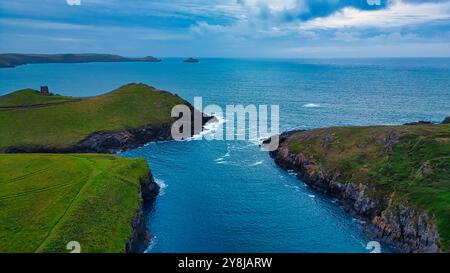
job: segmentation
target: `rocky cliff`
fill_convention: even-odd
[[[8,107],[0,110],[0,152],[5,153],[111,153],[121,150],[135,148],[152,141],[171,140],[171,126],[177,119],[171,116],[174,106],[183,105],[190,109],[191,120],[197,117],[202,119],[202,126],[214,118],[202,114],[189,103],[177,95],[140,83],[134,83],[125,85],[117,89],[102,95],[86,98],[76,98],[53,96],[41,96],[32,90],[23,90],[0,97],[1,104]],[[191,128],[190,136],[200,133],[202,127],[198,128]],[[55,103],[56,98],[60,103]]]
[[[133,232],[130,237],[125,247],[127,253],[141,253],[145,251],[151,241],[152,236],[146,225],[143,208],[144,204],[148,202],[153,202],[159,192],[159,187],[155,181],[151,173],[149,173],[147,177],[142,177],[140,182],[141,190],[141,198],[142,202],[140,208],[137,210],[136,215],[132,223]]]
[[[165,123],[163,124],[154,124],[133,129],[119,131],[117,132],[103,132],[95,133],[91,135],[77,144],[69,148],[68,147],[68,152],[78,152],[113,153],[117,151],[139,147],[151,141],[157,141],[172,140],[171,131],[172,123]],[[215,117],[203,117],[203,121],[202,124],[204,125],[209,121],[215,120]],[[200,133],[192,131],[191,136]]]
[[[337,199],[344,207],[348,211],[365,222],[365,230],[376,240],[387,243],[396,247],[402,252],[441,252],[447,248],[447,242],[440,234],[447,226],[442,224],[448,215],[439,211],[435,213],[419,203],[414,201],[408,191],[414,192],[411,186],[406,190],[399,186],[386,185],[375,180],[381,172],[376,168],[386,168],[390,162],[388,158],[394,158],[396,151],[401,149],[400,143],[406,138],[411,137],[411,130],[420,131],[423,126],[429,134],[429,130],[425,126],[432,128],[439,125],[423,125],[409,128],[403,127],[371,127],[353,129],[339,128],[320,129],[302,132],[298,131],[280,134],[280,144],[277,150],[269,153],[279,166],[285,169],[296,171],[297,177],[315,189]],[[416,172],[430,172],[423,163],[429,158],[423,157],[422,164]],[[439,138],[448,137],[447,128],[439,131]],[[439,200],[444,203],[444,211],[450,209],[450,200]],[[443,191],[449,193],[450,189],[447,182]],[[426,196],[428,203],[432,203],[433,196]],[[448,178],[448,171],[443,171],[444,180]],[[350,145],[341,144],[347,141]],[[437,223],[441,223],[439,230]],[[449,144],[444,144],[447,149]]]

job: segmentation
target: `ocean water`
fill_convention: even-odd
[[[202,96],[204,105],[249,104],[280,105],[280,131],[342,125],[398,124],[420,120],[440,121],[450,114],[450,59],[359,59],[311,60],[203,59],[199,64],[185,64],[179,59],[166,59],[161,63],[40,64],[21,66],[11,69],[0,69],[0,94],[28,87],[37,88],[41,85],[49,85],[51,91],[65,95],[80,96],[92,96],[108,91],[130,82],[142,82],[175,93],[192,102],[195,96]],[[366,237],[358,220],[352,218],[333,200],[314,191],[289,173],[277,167],[265,151],[259,149],[257,141],[221,141],[189,140],[191,141],[149,143],[144,147],[123,152],[121,156],[146,158],[161,189],[161,193],[153,204],[147,207],[148,226],[155,237],[147,252],[368,252],[365,247],[370,238]],[[383,251],[392,251],[388,246],[382,246]]]

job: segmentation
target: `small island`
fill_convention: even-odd
[[[29,64],[44,63],[79,63],[102,62],[161,62],[161,59],[152,56],[133,58],[116,55],[108,54],[39,54],[18,54],[12,53],[10,54],[0,54],[0,68],[12,68],[19,65]]]
[[[198,59],[190,57],[190,58],[185,59],[184,62],[187,63],[197,63],[200,61]]]
[[[348,211],[365,222],[365,229],[371,237],[395,246],[402,252],[444,252],[450,249],[450,205],[448,188],[450,188],[450,125],[447,117],[442,124],[435,124],[420,122],[397,126],[338,127],[286,132],[280,135],[280,147],[270,154],[278,165],[285,169],[294,171],[297,177],[313,188],[338,200]]]

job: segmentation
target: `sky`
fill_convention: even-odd
[[[292,58],[387,57],[450,57],[450,0],[190,0],[0,0],[0,53],[108,53],[129,56],[183,57],[190,56],[201,57]]]

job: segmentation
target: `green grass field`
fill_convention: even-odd
[[[124,252],[126,243],[132,232],[131,224],[140,205],[140,179],[148,178],[149,170],[145,160],[120,158],[112,155],[73,154],[67,155],[43,154],[0,154],[0,252],[69,252],[65,245],[70,241],[78,241],[81,245],[81,252]]]
[[[289,141],[288,145],[290,153],[302,153],[320,163],[320,168],[339,171],[341,175],[339,180],[343,182],[365,183],[371,186],[373,196],[379,197],[395,195],[394,200],[400,202],[405,202],[428,212],[436,217],[443,249],[448,250],[450,246],[450,124],[443,125],[389,126],[354,127],[340,127],[324,129],[317,129],[305,132],[296,133]],[[387,151],[386,144],[386,137],[393,132],[398,137],[398,141],[393,142],[391,152]]]
[[[80,100],[76,98],[62,96],[52,95],[51,96],[47,95],[41,95],[38,91],[30,89],[20,90],[0,97],[0,108],[27,107],[47,105],[62,103],[67,102],[72,102]]]
[[[86,98],[78,101],[70,101],[76,98],[40,95],[31,90],[27,90],[13,93],[0,97],[0,106],[6,107],[36,104],[47,104],[46,106],[19,108],[14,109],[0,109],[0,150],[11,148],[52,148],[61,149],[69,147],[84,139],[91,134],[97,132],[107,132],[140,127],[145,125],[172,122],[171,110],[175,105],[187,103],[179,97],[153,88],[143,84],[130,84],[100,96]]]

